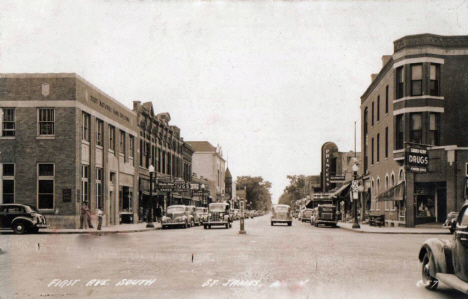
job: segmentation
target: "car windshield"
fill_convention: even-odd
[[[289,207],[283,206],[277,206],[275,207],[274,208],[275,212],[285,212],[289,211]]]
[[[226,205],[222,204],[213,204],[209,206],[210,211],[220,211],[224,212],[226,209]]]
[[[184,211],[184,207],[168,207],[167,212],[168,213],[183,213]]]
[[[39,213],[39,212],[35,206],[27,205],[26,205],[29,209],[35,212]]]

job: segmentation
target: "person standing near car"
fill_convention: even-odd
[[[87,227],[87,212],[88,208],[86,202],[82,202],[80,216],[80,229],[86,229]]]

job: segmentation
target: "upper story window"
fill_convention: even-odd
[[[429,132],[429,144],[437,146],[440,145],[440,132],[439,128],[440,120],[440,114],[438,113],[430,113]]]
[[[129,157],[133,157],[134,155],[134,150],[135,140],[134,136],[130,135],[129,138]]]
[[[87,113],[83,112],[82,117],[82,140],[90,142],[90,115]]]
[[[398,151],[398,149],[403,149],[404,145],[404,133],[403,118],[403,114],[402,116],[401,114],[396,116],[396,121],[395,119],[396,125],[395,129],[396,131],[395,138],[396,142],[395,143],[395,147]]]
[[[422,64],[413,64],[415,65],[411,65],[411,96],[418,96],[422,95]]]
[[[53,108],[39,108],[38,111],[39,135],[42,136],[54,136],[55,134],[55,109]]]
[[[125,154],[125,149],[126,145],[125,138],[125,132],[121,130],[120,133],[120,152],[121,154]]]
[[[110,150],[115,151],[115,127],[111,125],[109,125],[109,149],[112,149]]]
[[[439,83],[440,79],[440,65],[438,64],[431,64],[430,67],[430,91],[429,91],[431,96],[440,96],[440,87]]]
[[[15,136],[15,109],[13,108],[3,108],[3,119],[2,132],[2,136]]]
[[[385,158],[388,158],[389,147],[388,140],[388,127],[386,127],[385,130]]]
[[[403,70],[403,66],[396,68],[396,99],[399,99],[404,97],[404,81]]]
[[[422,143],[422,114],[420,113],[413,113],[409,116],[411,117],[410,136],[410,141],[414,143]]]
[[[377,145],[376,150],[377,148],[376,153],[376,161],[379,162],[380,160],[380,134],[381,133],[377,134]]]
[[[385,94],[385,113],[388,114],[389,110],[389,87],[387,84]]]
[[[377,122],[381,121],[380,120],[380,94],[377,98]]]
[[[96,121],[96,144],[100,146],[103,146],[104,142],[104,123],[102,120],[98,119]]]
[[[371,121],[371,125],[374,126],[374,114],[375,116],[374,102],[372,102],[372,110]]]

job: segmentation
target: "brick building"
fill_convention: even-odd
[[[139,215],[140,219],[144,219],[149,206],[150,192],[150,175],[148,169],[151,164],[154,168],[156,173],[155,176],[158,183],[191,182],[191,174],[193,149],[188,144],[184,142],[180,134],[180,130],[177,126],[169,125],[171,118],[169,113],[163,113],[155,114],[152,102],[142,103],[134,100],[133,109],[136,115],[137,124],[139,133],[138,144],[139,151],[138,156],[138,187]],[[153,195],[155,199],[153,202],[154,208],[160,207],[165,211],[167,207],[173,204],[192,204],[191,190],[170,192],[168,191],[158,191],[153,188]]]
[[[137,188],[136,145],[135,141],[138,137],[135,113],[112,98],[76,74],[0,74],[0,120],[2,127],[0,138],[0,202],[14,202],[34,205],[43,213],[47,215],[52,227],[71,228],[79,228],[81,201],[88,201],[92,212],[98,207],[105,212],[104,224],[118,224],[123,213],[131,221],[135,221],[138,202],[134,200]]]
[[[409,227],[428,222],[443,222],[450,211],[458,211],[464,200],[465,181],[467,176],[468,138],[467,122],[466,118],[468,97],[468,36],[441,36],[430,34],[423,34],[404,37],[394,41],[394,55],[382,57],[383,66],[379,73],[372,76],[372,82],[361,98],[361,146],[363,154],[363,167],[361,167],[366,192],[369,196],[365,203],[366,209],[372,214],[385,214],[387,225],[404,225]],[[411,171],[405,160],[405,154],[410,147],[427,148],[429,161],[426,172]]]

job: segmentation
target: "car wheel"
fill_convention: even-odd
[[[292,222],[290,222],[289,221],[288,226],[292,226]]]
[[[275,223],[271,222],[271,226],[273,226],[273,224]]]
[[[188,221],[186,221],[185,224],[184,228],[187,229],[189,226]]]
[[[229,224],[227,224],[229,223],[225,224],[225,228],[228,229],[229,228]]]
[[[207,225],[204,225],[204,229],[207,229]]]
[[[194,227],[195,225],[194,220],[192,220],[191,225],[191,227]]]
[[[14,224],[13,229],[16,234],[22,234],[26,232],[26,227],[25,223],[24,223],[20,221],[19,221]]]
[[[316,228],[317,226],[318,228],[318,223],[317,222],[314,223]]]
[[[430,259],[430,255],[427,251],[423,259],[422,266],[422,280],[425,288],[430,290],[434,290],[437,288],[438,284],[438,280],[431,276],[430,273],[431,267],[432,267]]]
[[[455,232],[454,228],[451,228],[449,229],[451,234],[453,234]]]

